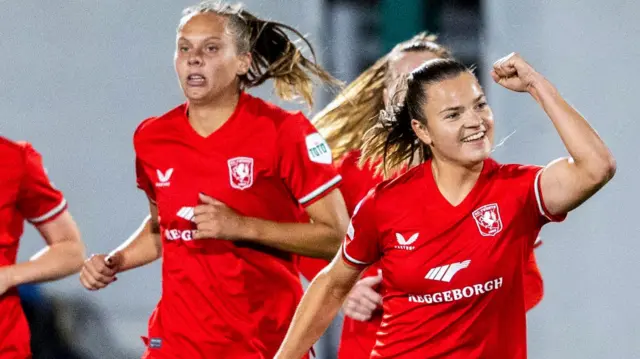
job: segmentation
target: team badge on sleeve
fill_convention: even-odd
[[[316,132],[306,136],[305,140],[308,153],[310,159],[314,162],[324,164],[332,164],[332,156],[331,151],[327,143],[320,133]]]
[[[491,204],[485,205],[475,210],[472,214],[479,230],[482,236],[494,236],[500,232],[503,228],[500,216],[498,205],[494,203],[495,204]]]
[[[228,160],[229,178],[231,187],[236,189],[243,190],[248,188],[252,186],[253,182],[254,172],[254,162],[253,158],[245,157],[236,157]]]

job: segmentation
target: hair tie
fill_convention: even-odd
[[[382,109],[379,114],[379,118],[381,123],[385,126],[393,126],[393,124],[398,121],[397,120],[395,116],[395,112],[394,110],[388,111],[386,109]]]

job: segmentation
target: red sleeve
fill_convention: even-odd
[[[542,276],[537,265],[535,254],[531,250],[525,269],[524,281],[525,305],[527,311],[539,304],[543,297],[544,292]]]
[[[324,196],[337,186],[341,179],[333,167],[331,150],[324,139],[310,122],[301,113],[289,116],[282,125],[278,138],[279,156],[279,174],[293,195],[302,206],[308,206]]]
[[[136,177],[137,187],[145,192],[147,196],[151,201],[155,203],[156,199],[153,185],[146,172],[143,164],[140,159],[136,156],[135,164],[136,170]]]
[[[545,168],[538,166],[528,166],[529,176],[534,178],[533,181],[529,180],[530,184],[529,196],[527,205],[535,207],[535,210],[540,219],[542,224],[545,224],[549,222],[562,222],[566,218],[567,214],[553,215],[549,212],[544,203],[544,200],[540,185],[540,177]]]
[[[378,242],[379,237],[376,225],[375,210],[375,190],[372,190],[355,208],[353,216],[349,225],[345,239],[342,246],[342,256],[344,261],[348,264],[355,267],[363,269],[376,261],[380,258],[380,247]]]
[[[140,145],[141,130],[155,118],[151,117],[143,121],[137,128],[134,134],[133,143],[134,141],[134,149],[136,154],[135,163],[135,167],[136,179],[137,187],[145,192],[147,196],[151,201],[155,203],[156,199],[154,187],[153,183],[146,171],[144,162],[141,158],[141,154],[144,150],[144,146]]]
[[[61,192],[53,187],[46,173],[42,163],[42,158],[40,154],[27,143],[24,148],[24,173],[17,203],[19,212],[30,222],[35,225],[43,224],[56,218],[67,209],[67,204]]]

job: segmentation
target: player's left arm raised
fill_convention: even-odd
[[[539,188],[547,210],[552,215],[564,214],[576,208],[599,190],[615,175],[616,163],[612,154],[593,128],[589,124],[575,109],[566,102],[555,87],[517,54],[513,53],[495,62],[491,74],[495,82],[508,89],[519,92],[528,92],[540,105],[549,117],[559,134],[571,157],[554,160],[545,167],[540,177]]]

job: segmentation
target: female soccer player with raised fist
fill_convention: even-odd
[[[386,107],[390,107],[390,100],[401,101],[403,97],[393,95],[401,78],[407,75],[426,61],[438,58],[451,58],[450,51],[436,42],[436,36],[422,33],[406,41],[398,44],[386,55],[381,58],[348,86],[322,111],[313,118],[312,122],[325,137],[333,153],[342,181],[340,189],[346,202],[349,215],[353,215],[353,211],[358,202],[376,185],[382,181],[384,177],[375,173],[375,163],[368,162],[361,164],[361,148],[365,132],[375,125],[378,114]],[[369,357],[376,341],[376,335],[382,319],[382,275],[376,262],[366,269],[361,280],[357,282],[345,301],[343,309],[345,315],[339,348],[338,357],[342,359],[365,359]],[[525,305],[527,310],[531,309],[542,299],[543,293],[542,277],[537,265],[534,254],[532,250],[525,269]],[[301,257],[298,262],[301,272],[309,281],[314,278],[321,269],[328,265],[328,261],[313,258]]]
[[[515,53],[495,63],[492,76],[495,81],[509,90],[529,93],[549,116],[571,157],[555,160],[545,167],[513,164],[499,164],[490,158],[493,141],[493,115],[476,77],[463,64],[451,59],[436,59],[427,62],[408,76],[406,95],[401,105],[382,118],[383,122],[368,133],[363,152],[364,158],[382,158],[381,167],[387,174],[393,174],[419,155],[419,164],[393,180],[382,182],[357,205],[339,256],[334,259],[329,268],[318,275],[303,297],[286,338],[275,358],[282,359],[300,358],[322,333],[357,280],[362,270],[372,263],[379,261],[386,290],[383,305],[384,315],[371,358],[527,358],[523,273],[527,259],[542,226],[552,221],[559,221],[594,194],[612,178],[616,169],[615,160],[606,146],[584,118],[563,99],[553,85]]]

